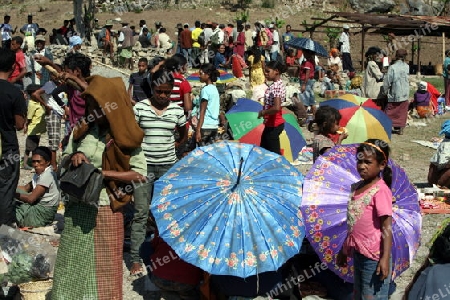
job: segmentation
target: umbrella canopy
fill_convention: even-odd
[[[237,79],[234,75],[225,71],[221,70],[219,70],[220,75],[216,83],[226,83],[231,82]],[[200,82],[200,76],[199,72],[195,72],[188,76],[186,79],[191,82]]]
[[[376,105],[374,101],[370,99],[348,94],[336,98],[324,101],[320,103],[320,106],[330,106],[336,108],[340,113],[342,117],[339,125],[348,128],[348,137],[342,142],[345,144],[361,143],[368,139],[379,139],[386,142],[390,142],[392,127],[392,120]]]
[[[361,180],[356,168],[356,145],[347,145],[343,146],[336,146],[319,158],[305,177],[304,192],[301,209],[305,216],[310,216],[305,221],[307,237],[311,244],[322,261],[326,263],[330,269],[346,281],[353,282],[353,260],[349,261],[347,267],[339,267],[336,263],[336,257],[347,235],[347,206],[351,192],[350,185]],[[393,222],[392,226],[393,236],[392,258],[393,270],[393,279],[399,275],[408,268],[419,246],[420,238],[421,218],[417,192],[402,168],[390,159],[388,164],[393,170],[392,190],[394,202],[393,207]]]
[[[290,258],[299,252],[304,234],[304,228],[301,213],[298,207],[301,202],[303,176],[281,156],[253,145],[229,142],[221,142],[196,149],[173,166],[165,175],[155,182],[154,196],[151,206],[151,211],[156,220],[160,235],[174,250],[180,258],[212,274],[237,276],[242,278],[268,271],[275,271]]]
[[[263,118],[257,119],[258,112],[263,109],[262,105],[260,103],[250,99],[243,98],[239,98],[236,103],[226,114],[227,119],[233,134],[233,138],[238,140],[242,143],[260,145],[262,133],[264,129]],[[306,142],[299,127],[296,116],[287,109],[283,108],[282,115],[285,121],[285,127],[280,137],[281,148],[283,156],[289,161],[292,162],[297,159],[299,153],[304,146],[306,146]]]
[[[318,55],[324,57],[328,57],[328,51],[322,45],[315,41],[310,39],[311,38],[294,38],[285,44],[290,47],[298,49],[304,49],[309,50],[314,52]]]

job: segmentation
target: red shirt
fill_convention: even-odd
[[[264,110],[269,109],[274,106],[274,98],[281,98],[281,103],[285,102],[286,96],[286,89],[281,79],[276,81],[268,87],[265,93],[264,100]],[[270,127],[277,127],[285,122],[282,116],[282,109],[275,114],[271,115],[265,115],[264,120],[265,126]]]
[[[315,65],[310,61],[306,61],[308,60],[304,61],[303,61],[300,67],[299,77],[301,81],[306,81],[310,79],[314,79]],[[306,78],[306,73],[308,69],[310,71],[309,76],[309,78]]]
[[[180,40],[182,49],[183,48],[188,49],[192,48],[193,41],[192,38],[192,34],[190,30],[186,28],[181,32],[180,36],[181,34]]]
[[[184,95],[187,93],[191,93],[192,89],[189,82],[185,79],[183,75],[179,73],[173,73],[174,80],[174,84],[172,92],[170,98],[170,100],[181,107],[184,107]]]
[[[25,56],[22,50],[20,48],[16,53],[16,63],[14,66],[13,72],[11,74],[8,79],[8,81],[12,81],[10,80],[17,78],[21,71],[21,69],[26,68],[26,65]]]
[[[151,273],[160,278],[171,281],[187,284],[194,286],[198,285],[203,278],[203,271],[200,269],[180,259],[173,249],[164,241],[159,236],[155,236],[151,243],[154,252],[151,256],[151,260],[149,266]]]

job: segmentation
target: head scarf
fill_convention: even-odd
[[[448,120],[444,122],[442,126],[441,131],[439,132],[439,136],[440,135],[444,134],[446,138],[450,138],[450,120]]]
[[[339,53],[339,50],[336,48],[332,48],[330,52],[331,55]]]
[[[70,37],[69,40],[69,49],[71,49],[75,46],[77,45],[81,45],[82,44],[82,40],[81,37],[75,35],[75,36]]]

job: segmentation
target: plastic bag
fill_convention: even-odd
[[[35,280],[40,280],[47,279],[52,276],[54,266],[56,257],[56,249],[47,241],[45,236],[33,234],[2,225],[0,228],[0,241],[1,253],[3,256],[3,260],[6,264],[7,269],[3,268],[0,274],[0,284],[10,283],[14,284],[18,284]]]

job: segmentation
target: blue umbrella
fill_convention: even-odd
[[[212,274],[237,276],[242,278],[268,271],[275,271],[285,262],[299,252],[304,235],[303,219],[299,208],[301,201],[303,176],[283,157],[254,145],[228,142],[221,142],[196,149],[172,167],[165,175],[155,182],[154,197],[151,206],[151,211],[156,221],[160,235],[174,250],[180,258]]]
[[[327,51],[322,45],[315,41],[310,39],[311,38],[294,38],[289,41],[285,44],[293,48],[299,49],[308,50],[315,52],[318,56],[328,57],[328,53]]]

